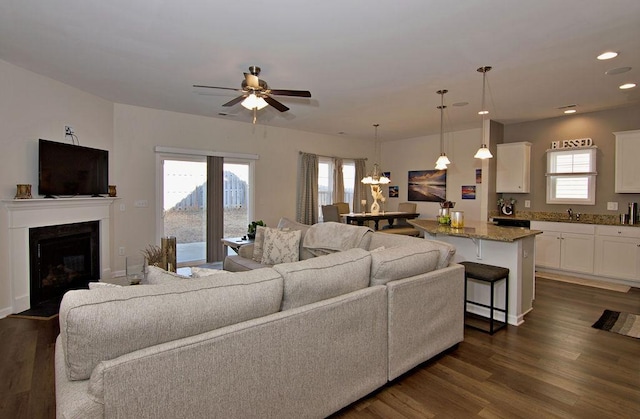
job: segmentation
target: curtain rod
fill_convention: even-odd
[[[299,151],[299,154],[314,154],[319,157],[332,158],[337,158],[345,160],[356,160],[361,159],[366,161],[369,159],[367,158],[360,158],[362,157],[356,158],[350,158],[334,156],[320,155],[320,154],[304,152],[303,151]]]

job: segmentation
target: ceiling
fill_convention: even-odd
[[[448,89],[445,104],[468,102],[468,106],[447,106],[446,131],[480,127],[482,76],[476,69],[487,64],[494,69],[487,74],[490,117],[505,124],[562,116],[559,107],[577,103],[577,114],[640,104],[640,86],[623,92],[617,86],[630,81],[640,84],[640,0],[546,0],[526,1],[500,0],[327,0],[308,2],[297,0],[132,0],[1,0],[0,5],[0,59],[114,102],[251,123],[252,113],[239,105],[229,108],[220,106],[237,95],[233,91],[193,89],[192,84],[238,87],[250,65],[262,67],[261,77],[274,89],[310,90],[312,99],[275,97],[291,109],[283,114],[270,107],[258,112],[257,123],[351,138],[374,138],[373,124],[378,122],[380,140],[410,139],[440,131],[439,89]],[[617,58],[607,61],[596,61],[597,54],[609,50],[620,52]],[[605,76],[606,70],[632,66],[631,72]]]

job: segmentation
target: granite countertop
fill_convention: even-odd
[[[519,227],[505,227],[497,226],[492,223],[472,222],[466,222],[464,228],[453,228],[448,225],[441,225],[436,221],[424,219],[417,219],[413,220],[407,220],[409,223],[431,235],[444,235],[460,237],[491,240],[495,241],[512,242],[531,236],[543,233],[542,231]]]
[[[574,217],[570,220],[567,213],[549,212],[539,212],[519,211],[513,216],[505,216],[500,214],[496,211],[490,211],[490,218],[506,218],[520,220],[522,220],[556,222],[579,224],[612,225],[617,226],[636,227],[640,227],[638,223],[632,225],[620,223],[620,214],[580,214],[580,218],[578,221],[575,216],[579,212],[574,212]]]

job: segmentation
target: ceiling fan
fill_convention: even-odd
[[[211,86],[199,85],[192,85],[196,88],[205,88],[229,90],[242,92],[241,95],[222,105],[226,107],[233,106],[241,102],[244,107],[254,111],[254,122],[255,124],[256,111],[270,105],[279,111],[284,112],[289,110],[289,108],[271,96],[273,95],[284,96],[303,97],[310,98],[312,94],[308,91],[276,89],[271,89],[266,82],[258,77],[262,68],[255,66],[249,66],[249,73],[244,73],[245,78],[241,84],[241,88],[235,88]]]

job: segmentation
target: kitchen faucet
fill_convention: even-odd
[[[570,220],[574,219],[573,218],[573,212],[571,208],[570,207],[567,211],[569,219]]]

